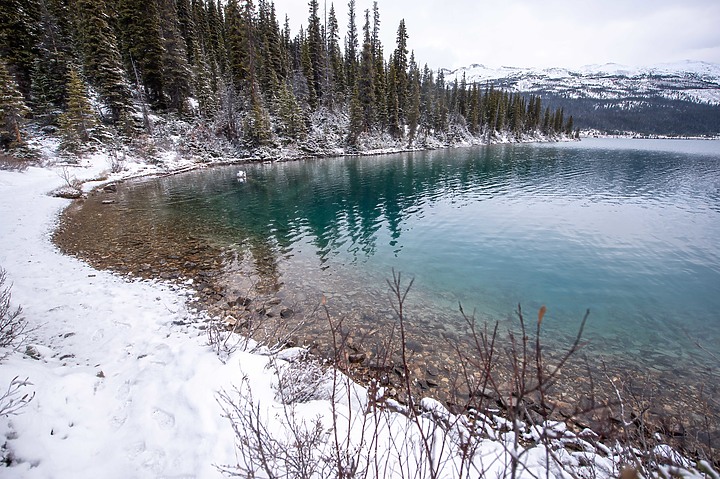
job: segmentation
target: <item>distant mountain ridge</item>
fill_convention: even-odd
[[[590,65],[575,69],[559,68],[527,68],[507,67],[493,68],[478,64],[453,70],[443,69],[446,82],[461,81],[464,75],[467,83],[487,84],[510,91],[540,95],[546,105],[565,108],[567,114],[573,115],[579,127],[618,131],[633,131],[642,133],[692,135],[711,135],[720,133],[720,65],[706,62],[687,61],[644,67],[633,67],[616,64]]]

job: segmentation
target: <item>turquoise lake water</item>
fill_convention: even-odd
[[[543,304],[549,309],[544,324],[549,337],[572,338],[586,309],[592,310],[586,333],[590,355],[618,355],[678,367],[678,361],[699,361],[705,369],[717,367],[717,360],[693,345],[697,341],[717,356],[720,352],[720,141],[588,139],[583,142],[492,146],[367,157],[339,158],[216,168],[135,184],[126,200],[129,213],[142,211],[161,221],[171,221],[235,248],[269,252],[285,294],[311,299],[326,295],[340,308],[387,306],[386,280],[393,268],[416,280],[409,301],[409,310],[425,321],[449,322],[461,302],[466,310],[476,310],[479,318],[503,322],[511,317],[518,303],[533,314]],[[247,181],[239,182],[237,171],[245,170]]]

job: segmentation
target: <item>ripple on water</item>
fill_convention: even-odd
[[[322,294],[332,294],[333,306],[343,311],[361,311],[370,318],[387,318],[388,307],[385,281],[392,267],[416,278],[410,305],[418,333],[432,332],[420,342],[423,353],[441,350],[439,330],[447,334],[463,330],[457,304],[478,312],[478,318],[507,322],[518,302],[532,312],[545,303],[550,311],[546,322],[548,341],[567,344],[586,308],[592,308],[585,354],[618,370],[644,369],[666,374],[672,366],[684,372],[670,379],[686,385],[705,380],[709,366],[717,374],[717,365],[693,343],[700,339],[716,358],[720,351],[720,295],[716,294],[720,279],[720,149],[715,142],[673,144],[584,141],[580,144],[501,146],[360,158],[332,159],[244,167],[248,181],[237,183],[237,167],[217,168],[126,185],[116,193],[116,217],[102,227],[103,234],[86,254],[105,257],[109,248],[126,263],[164,255],[195,255],[189,262],[213,263],[192,253],[202,242],[221,248],[231,246],[262,262],[256,271],[266,273],[284,296],[308,298],[307,311]]]

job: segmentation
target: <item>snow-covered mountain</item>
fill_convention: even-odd
[[[683,134],[720,134],[720,65],[706,62],[686,61],[645,67],[631,67],[617,64],[589,65],[577,69],[555,68],[544,69],[507,67],[493,68],[478,64],[454,70],[443,70],[446,82],[461,81],[464,75],[467,84],[477,83],[511,91],[536,94],[542,97],[545,105],[562,106],[579,121],[579,127],[607,130],[629,130],[650,133]]]
[[[716,105],[720,105],[720,65],[711,63],[686,61],[687,62],[662,64],[650,67],[630,67],[612,63],[601,65],[588,65],[575,70],[560,68],[541,69],[508,67],[491,68],[481,64],[476,64],[455,70],[444,70],[446,81],[461,80],[464,74],[468,83],[490,83],[513,91],[528,92],[549,93],[568,98],[588,98],[610,100],[617,100],[641,97],[658,97]]]

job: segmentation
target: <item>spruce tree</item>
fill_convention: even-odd
[[[208,65],[205,53],[196,47],[196,51],[194,55],[195,61],[193,68],[194,89],[196,98],[198,102],[199,113],[202,118],[209,118],[213,117],[218,108],[216,91],[213,87],[212,70]]]
[[[161,24],[161,15],[158,0],[117,0],[119,38],[122,53],[130,70],[137,69],[144,92],[145,97],[154,108],[163,109],[167,107],[164,94],[164,85],[165,75],[163,61],[164,49]]]
[[[357,80],[358,92],[363,114],[363,131],[370,131],[374,125],[376,120],[375,103],[375,67],[372,52],[372,45],[370,31],[369,9],[365,13],[364,38],[363,47],[359,72]]]
[[[246,0],[241,11],[237,0],[230,0],[226,8],[226,38],[230,71],[233,81],[237,88],[249,92],[254,89],[258,81],[257,37],[255,11],[252,0]]]
[[[396,82],[396,69],[394,61],[391,58],[388,64],[387,84],[393,86],[388,89],[387,110],[387,117],[388,130],[391,135],[396,138],[401,138],[403,135],[403,130],[400,125],[400,119],[399,106],[397,94],[397,89],[394,87]]]
[[[360,135],[365,131],[365,121],[363,107],[361,100],[358,85],[355,86],[350,102],[349,111],[350,109],[350,120],[348,130],[348,144],[352,145],[356,145]]]
[[[309,107],[314,110],[318,104],[317,92],[315,88],[314,73],[309,42],[305,38],[301,29],[299,40],[301,44],[301,58],[300,58],[303,76],[304,74],[307,90],[307,102]]]
[[[541,130],[544,136],[550,133],[550,108],[546,107],[545,109],[545,113],[543,116],[543,118]]]
[[[406,117],[408,86],[408,51],[407,44],[408,36],[404,19],[400,21],[396,37],[397,45],[393,55],[395,66],[396,80],[395,85],[401,117],[401,121],[404,121]]]
[[[458,113],[464,117],[467,117],[467,86],[466,75],[464,71],[462,78],[459,84],[457,98],[457,109]]]
[[[248,54],[246,40],[246,30],[239,4],[237,0],[229,0],[225,9],[225,26],[227,34],[226,40],[229,52],[228,59],[230,76],[235,84],[240,85],[244,84],[249,78],[248,61]]]
[[[188,63],[185,42],[180,33],[178,18],[174,0],[160,0],[160,11],[162,15],[161,28],[163,40],[163,75],[164,79],[163,92],[168,99],[168,107],[179,113],[183,112],[192,87],[192,71]]]
[[[251,89],[250,98],[250,112],[245,124],[246,137],[249,141],[251,146],[261,146],[266,145],[270,142],[272,135],[269,114],[264,104],[258,85],[254,85]]]
[[[555,111],[554,119],[552,125],[553,133],[558,134],[563,131],[564,123],[564,110],[561,108]]]
[[[427,130],[434,128],[436,111],[435,96],[435,91],[436,87],[432,70],[425,63],[423,70],[421,84],[421,125]]]
[[[340,49],[339,38],[339,28],[333,3],[331,4],[328,22],[328,53],[333,84],[333,100],[338,99],[343,100],[346,90],[345,76],[344,71],[342,53]]]
[[[82,147],[86,143],[91,139],[98,125],[97,119],[86,93],[86,86],[75,69],[70,69],[67,87],[68,96],[66,110],[59,118],[60,131],[62,136],[61,148],[74,152],[78,152]]]
[[[383,55],[383,48],[379,37],[380,25],[380,17],[377,0],[373,5],[373,28],[371,40],[374,70],[374,79],[375,91],[374,89],[375,103],[374,108],[376,120],[380,129],[385,129],[387,122],[387,86],[385,66]]]
[[[131,108],[129,86],[124,73],[115,33],[108,21],[109,17],[103,0],[75,0],[75,18],[78,25],[78,34],[82,46],[84,65],[91,84],[97,89],[102,100],[110,111],[108,120],[114,123],[119,121]]]
[[[66,80],[69,73],[70,63],[74,62],[73,51],[71,47],[69,17],[68,10],[61,0],[46,0],[40,3],[40,24],[41,32],[40,41],[37,48],[38,52],[32,71],[32,101],[34,114],[38,117],[46,117],[45,121],[52,122],[54,113],[65,106],[66,94]]]
[[[434,128],[437,130],[442,132],[447,131],[448,125],[448,116],[449,112],[445,88],[444,74],[442,70],[438,71],[436,84],[435,103],[436,107]]]
[[[479,134],[480,118],[480,96],[477,84],[473,84],[469,96],[468,115],[467,119],[470,132],[475,135]]]
[[[574,120],[572,114],[568,119],[563,132],[571,138],[574,132]]]
[[[259,14],[258,19],[259,54],[258,58],[260,65],[260,71],[259,76],[265,98],[269,101],[273,101],[279,94],[280,84],[286,77],[286,71],[284,63],[282,59],[282,48],[279,29],[273,4],[269,4],[264,0],[260,0],[258,7]]]
[[[409,82],[408,105],[407,111],[408,133],[408,137],[409,143],[413,141],[416,135],[419,123],[420,115],[420,83],[419,70],[415,62],[413,53],[411,56],[411,60],[409,70]]]
[[[38,0],[1,0],[0,5],[0,57],[5,63],[5,67],[8,71],[14,77],[20,92],[28,99],[31,91],[31,79],[32,69],[38,53],[36,47],[39,42],[41,34],[39,29],[40,11]]]
[[[307,73],[308,79],[312,84],[317,100],[320,101],[324,95],[323,86],[323,82],[325,70],[325,60],[324,44],[322,36],[320,20],[318,13],[319,9],[318,0],[309,0],[309,13],[307,35],[307,41],[310,64]]]
[[[176,0],[176,9],[179,32],[185,43],[185,50],[187,54],[188,63],[193,67],[196,63],[195,53],[196,55],[198,41],[195,24],[193,16],[193,11],[190,0]]]
[[[2,125],[2,132],[0,135],[0,140],[3,148],[20,145],[23,143],[21,131],[21,127],[25,117],[30,113],[30,109],[26,105],[22,94],[19,90],[18,84],[10,74],[4,63],[0,60],[0,125]]]
[[[302,111],[292,91],[287,83],[283,82],[280,88],[278,102],[278,117],[281,123],[279,128],[280,133],[292,139],[302,139],[306,134]]]
[[[346,89],[354,95],[354,89],[357,81],[358,59],[358,52],[359,40],[356,21],[356,13],[355,0],[350,0],[348,4],[348,24],[346,37],[345,54],[345,67]]]

